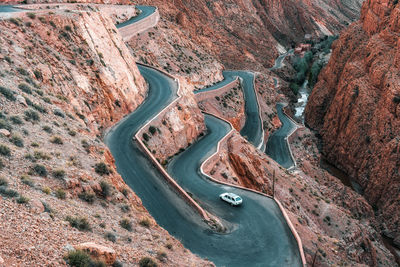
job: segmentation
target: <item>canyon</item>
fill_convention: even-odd
[[[127,265],[140,264],[145,259],[163,266],[212,266],[211,261],[200,258],[209,255],[218,266],[223,265],[225,258],[210,251],[204,252],[195,246],[205,241],[188,242],[178,228],[187,228],[186,219],[194,232],[199,226],[212,243],[221,239],[213,231],[226,231],[222,236],[228,239],[242,233],[235,224],[215,215],[226,209],[222,203],[215,204],[214,194],[229,187],[208,187],[210,182],[196,171],[184,172],[195,163],[189,160],[199,147],[215,135],[216,122],[203,112],[211,113],[234,126],[223,138],[215,154],[201,165],[206,177],[231,185],[247,188],[271,196],[267,197],[238,189],[248,203],[242,211],[233,210],[240,220],[259,226],[252,217],[240,217],[251,213],[254,198],[271,208],[274,198],[288,217],[278,223],[282,241],[291,244],[293,236],[300,238],[305,257],[303,264],[369,266],[395,266],[395,258],[382,243],[382,233],[398,244],[398,200],[399,140],[398,37],[398,1],[364,1],[360,21],[351,24],[334,44],[331,59],[320,75],[306,108],[306,125],[311,128],[300,127],[288,138],[296,166],[288,171],[257,148],[259,144],[241,132],[249,117],[243,78],[234,79],[227,87],[202,93],[201,89],[219,84],[228,69],[251,70],[257,111],[254,115],[261,120],[262,133],[264,142],[282,125],[277,114],[277,103],[285,102],[292,106],[293,95],[283,77],[293,73],[290,60],[283,60],[284,69],[272,67],[276,58],[296,44],[326,35],[337,34],[358,17],[362,1],[209,1],[173,1],[145,0],[140,3],[156,6],[160,16],[156,24],[128,36],[113,25],[140,14],[140,9],[122,6],[85,5],[81,3],[130,4],[126,1],[76,1],[81,4],[42,4],[39,9],[10,16],[0,21],[0,67],[1,111],[0,212],[7,222],[0,224],[5,238],[0,247],[0,265],[28,265],[31,261],[39,264],[66,265],[63,257],[76,248],[95,254],[101,249],[101,260]],[[154,99],[152,75],[165,75],[164,85],[176,89],[175,98],[165,96],[168,106],[153,107],[145,99]],[[320,166],[323,159],[343,170],[362,187],[362,195],[353,191]],[[184,199],[189,198],[205,211],[214,228],[210,230]],[[118,139],[126,129],[133,131],[135,118],[145,125],[134,138]],[[161,173],[166,170],[179,185],[171,191],[155,167],[158,163]],[[140,155],[130,163],[131,169],[123,169],[121,150]],[[157,211],[150,204],[156,193],[168,198]],[[145,182],[150,182],[151,197],[139,188]],[[82,220],[91,229],[74,229],[77,220]],[[266,215],[272,222],[281,216],[279,209],[272,216],[266,208]],[[135,172],[147,173],[140,178],[147,181],[134,183]],[[139,140],[150,159],[145,158],[136,147]],[[287,261],[294,265],[298,255],[287,253]],[[171,210],[178,222],[174,222],[164,213]],[[147,108],[148,120],[138,114]],[[12,249],[17,242],[25,244],[18,249]],[[291,233],[285,228],[287,223],[294,227]],[[190,182],[197,180],[198,187],[192,188]],[[144,71],[155,67],[161,71]],[[9,196],[14,189],[18,197]],[[138,68],[135,62],[144,64]]]
[[[377,219],[384,234],[394,239],[399,246],[400,235],[398,206],[399,200],[398,188],[400,183],[399,136],[400,131],[399,108],[399,40],[398,33],[400,29],[398,24],[400,8],[396,1],[370,1],[365,1],[361,13],[361,18],[342,33],[340,38],[334,45],[332,57],[327,66],[323,71],[306,107],[306,123],[312,128],[318,131],[323,141],[323,152],[327,160],[343,170],[362,187],[362,193],[374,209]]]

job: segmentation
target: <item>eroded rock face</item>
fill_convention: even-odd
[[[142,135],[143,141],[158,160],[163,163],[172,156],[188,146],[190,144],[205,130],[204,118],[196,102],[192,91],[193,89],[183,78],[180,81],[181,94],[182,96],[174,105],[160,114],[149,126]]]
[[[32,58],[33,53],[37,58],[30,60],[34,63],[26,70],[33,76],[33,72],[40,73],[40,81],[42,85],[51,85],[53,95],[60,96],[57,104],[60,108],[77,115],[87,127],[96,132],[113,124],[128,112],[133,111],[144,99],[147,89],[144,79],[140,74],[134,60],[117,31],[111,19],[100,12],[66,12],[62,10],[54,10],[53,14],[48,14],[43,22],[37,19],[31,21],[31,30],[17,35],[15,41],[16,45],[3,46],[4,53],[16,56],[15,65],[20,66],[23,62],[25,57]],[[11,38],[7,33],[2,38]],[[52,21],[54,28],[47,24]],[[58,64],[61,60],[65,64]],[[35,45],[30,46],[32,41]]]
[[[306,121],[309,126],[319,131],[322,137],[324,152],[329,161],[345,171],[362,186],[366,198],[372,205],[378,209],[378,219],[396,239],[400,234],[400,213],[398,212],[400,197],[397,190],[400,186],[400,118],[400,78],[399,74],[400,60],[400,39],[398,35],[399,31],[400,6],[393,1],[383,1],[369,0],[364,3],[362,10],[361,20],[348,28],[334,46],[333,53],[328,65],[323,71],[306,107]]]

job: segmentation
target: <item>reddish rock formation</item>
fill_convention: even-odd
[[[334,45],[333,53],[329,63],[320,75],[318,83],[313,91],[306,109],[306,121],[309,126],[319,131],[323,141],[323,150],[328,160],[346,172],[358,182],[364,190],[364,195],[371,205],[377,208],[377,217],[386,233],[391,237],[400,238],[400,215],[399,211],[400,196],[399,192],[400,184],[400,84],[399,68],[400,64],[400,40],[399,36],[400,28],[400,5],[398,1],[380,0],[369,0],[364,3],[360,21],[351,25]]]
[[[142,135],[144,143],[148,148],[160,162],[165,163],[165,161],[181,150],[186,148],[190,144],[205,130],[204,118],[195,100],[193,92],[193,87],[187,84],[182,78],[180,84],[180,93],[181,97],[169,108],[164,110],[152,121],[147,129],[145,129]]]

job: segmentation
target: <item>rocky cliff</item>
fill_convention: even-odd
[[[360,21],[353,24],[344,32],[334,46],[332,57],[320,76],[319,81],[313,91],[306,109],[306,122],[312,128],[317,130],[321,134],[323,142],[323,150],[328,160],[346,172],[361,185],[366,198],[376,210],[376,214],[385,233],[396,240],[400,246],[400,215],[398,211],[400,200],[398,189],[400,185],[400,118],[400,78],[399,74],[400,60],[400,40],[399,36],[400,28],[400,5],[398,1],[380,0],[370,0],[364,2]]]

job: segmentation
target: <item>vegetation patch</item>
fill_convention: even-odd
[[[75,250],[68,252],[68,253],[65,257],[65,259],[69,266],[78,267],[106,267],[106,264],[102,261],[94,261],[90,256],[90,255],[85,252],[81,250]]]
[[[77,217],[67,216],[66,219],[70,224],[70,226],[76,228],[81,231],[91,231],[91,227],[87,219],[83,217]]]

